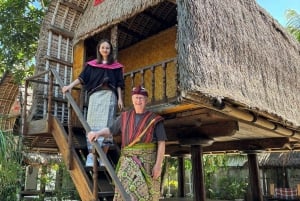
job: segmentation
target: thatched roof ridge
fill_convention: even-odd
[[[80,21],[78,28],[75,34],[75,43],[79,40],[85,39],[92,36],[96,33],[109,27],[133,16],[137,13],[142,11],[163,1],[161,0],[116,0],[112,1],[104,1],[100,4],[95,7],[93,1],[90,2],[85,11],[83,16]]]
[[[255,0],[250,1],[238,0],[214,1],[198,0],[200,1],[177,1],[178,19],[178,65],[181,66],[180,71],[181,88],[186,91],[197,93],[209,97],[221,97],[237,103],[242,103],[251,109],[255,110],[278,117],[284,123],[288,122],[296,127],[300,127],[300,95],[299,91],[300,87],[300,59],[299,55],[300,49],[299,43],[294,40],[284,29],[261,8],[256,4]]]

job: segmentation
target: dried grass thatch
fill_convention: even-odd
[[[81,19],[77,30],[76,31],[75,36],[76,40],[86,39],[86,38],[95,34],[111,26],[131,17],[137,13],[142,11],[163,1],[161,0],[116,0],[112,1],[102,1],[101,5],[93,6],[93,1],[90,2]]]
[[[291,122],[295,127],[300,127],[300,77],[300,59],[299,55],[300,49],[299,43],[294,40],[284,29],[261,8],[256,4],[255,0],[250,1],[238,0],[212,1],[201,0],[197,1],[177,1],[178,11],[178,60],[182,90],[198,93],[210,97],[223,97],[232,100],[237,103],[241,103],[252,109],[279,117],[286,121]]]
[[[13,129],[17,116],[16,114],[12,114],[12,107],[16,100],[19,90],[19,89],[18,85],[14,82],[13,77],[10,73],[5,73],[7,74],[4,74],[0,81],[0,130],[5,131],[9,131]]]
[[[300,165],[300,152],[298,151],[291,151],[289,152],[285,152],[281,153],[277,152],[271,153],[270,152],[264,153],[259,154],[258,160],[261,167],[266,167],[264,168],[271,167],[299,167]]]

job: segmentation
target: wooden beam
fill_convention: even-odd
[[[214,142],[211,146],[207,147],[203,147],[205,152],[218,151],[224,151],[237,150],[241,151],[260,150],[265,150],[275,148],[282,148],[286,143],[290,143],[288,138],[264,138],[266,139],[246,140],[240,140],[224,142]]]
[[[74,37],[74,33],[65,29],[59,27],[53,26],[55,25],[50,25],[48,29],[49,30],[58,35],[62,35],[63,37],[73,39]]]
[[[218,137],[231,136],[235,134],[235,133],[238,129],[238,125],[236,121],[224,121],[220,122],[217,122],[204,125],[201,125],[201,121],[199,126],[195,126],[195,124],[194,123],[190,125],[183,126],[183,124],[177,123],[178,124],[179,124],[181,128],[177,128],[177,127],[174,128],[166,127],[167,134],[168,138],[175,140],[179,139],[196,138],[202,137],[203,138],[210,138],[212,139]]]
[[[167,0],[170,2],[176,4],[176,0]]]
[[[210,146],[203,147],[204,154],[205,153],[218,153],[222,152],[227,153],[238,151],[261,150],[283,149],[284,145],[290,142],[288,138],[261,138],[263,139],[253,140],[241,140],[225,142],[215,142]],[[181,144],[177,141],[172,141],[175,143],[167,143],[166,150],[166,154],[168,154],[174,156],[190,154],[190,146]]]
[[[119,27],[119,31],[129,35],[133,37],[134,38],[135,38],[139,41],[147,37],[145,36],[144,36],[136,32],[133,32],[135,31],[129,29],[123,25],[119,24],[118,29]]]
[[[71,62],[65,61],[61,59],[49,56],[45,56],[44,58],[50,61],[58,63],[69,67],[72,67],[73,65]]]
[[[78,6],[77,5],[77,4],[69,2],[65,0],[60,0],[59,4],[60,2],[60,4],[68,7],[80,13],[83,13],[84,11],[84,9]]]

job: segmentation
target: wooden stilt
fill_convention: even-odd
[[[193,187],[194,197],[193,201],[206,201],[206,197],[204,179],[204,175],[203,162],[202,158],[203,154],[202,146],[200,145],[191,145],[191,149],[192,169]]]
[[[178,159],[178,197],[184,197],[185,195],[185,190],[184,186],[185,182],[185,173],[184,160],[183,156],[179,156]]]
[[[249,170],[249,184],[250,190],[248,187],[248,201],[263,201],[263,198],[261,190],[261,185],[259,179],[259,170],[257,158],[257,154],[253,152],[253,153],[251,152],[247,153],[248,158]]]

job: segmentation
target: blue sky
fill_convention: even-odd
[[[287,22],[286,18],[285,17],[285,11],[289,9],[293,9],[293,10],[297,11],[298,15],[300,12],[300,0],[256,0],[258,4],[262,7],[268,12],[270,13],[270,15],[274,17],[281,25],[285,27]]]

